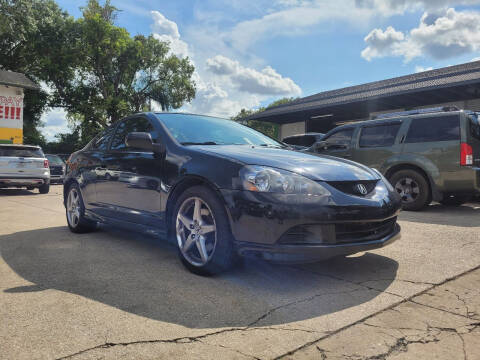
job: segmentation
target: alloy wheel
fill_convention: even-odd
[[[77,189],[73,188],[69,192],[67,200],[67,216],[69,224],[74,228],[78,226],[80,219],[80,198]]]
[[[217,241],[217,234],[215,220],[213,213],[207,203],[198,197],[189,197],[181,205],[178,211],[176,221],[176,235],[179,248],[185,259],[191,264],[198,267],[206,265],[214,254]]]
[[[407,203],[411,203],[415,201],[418,197],[420,193],[420,188],[416,181],[408,177],[404,177],[406,178],[399,179],[395,185],[395,189],[400,196],[402,200],[402,202]]]

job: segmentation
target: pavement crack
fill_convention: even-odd
[[[315,299],[316,298],[331,295],[333,295],[351,293],[361,290],[359,289],[349,289],[349,290],[333,292],[317,294],[308,297],[303,299],[297,300],[281,305],[280,305],[269,310],[265,313],[249,324],[247,327],[251,327],[255,325],[275,312],[279,310],[287,307],[292,306],[305,302],[311,301]]]
[[[480,265],[479,265],[472,268],[442,281],[433,286],[423,290],[416,294],[414,294],[407,298],[402,298],[402,300],[394,303],[387,307],[371,314],[365,317],[354,322],[329,333],[315,340],[306,343],[281,355],[276,357],[275,360],[281,359],[290,356],[303,349],[307,347],[318,343],[343,331],[359,324],[363,323],[367,320],[387,311],[391,310],[395,311],[397,306],[403,303],[410,302],[408,301],[424,306],[429,306],[425,304],[414,302],[413,298],[417,297],[426,293],[434,288],[438,287],[480,269]],[[442,311],[449,312],[445,310],[436,308],[430,305],[429,307]],[[450,312],[455,315],[465,317],[462,315],[458,314]],[[472,331],[479,326],[475,326],[471,331]]]

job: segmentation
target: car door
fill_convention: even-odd
[[[144,150],[127,147],[124,140],[129,132],[149,132],[156,143],[159,137],[148,117],[139,116],[122,120],[116,127],[109,149],[104,155],[102,165],[105,173],[102,181],[97,182],[96,190],[97,200],[104,208],[104,212],[107,216],[116,218],[120,220],[147,225],[158,225],[163,214],[160,210],[160,200],[161,194],[160,187],[163,162],[156,154]]]
[[[401,151],[401,145],[397,138],[402,122],[398,121],[377,123],[376,124],[364,125],[360,128],[360,135],[353,154],[353,160],[382,171],[384,163],[395,154],[399,154]]]
[[[322,139],[321,146],[317,148],[317,151],[322,154],[345,158],[352,158],[352,138],[356,127],[348,127],[346,128],[342,128],[335,130],[328,134]]]
[[[424,167],[435,173],[439,183],[446,189],[456,190],[456,186],[460,183],[459,179],[460,161],[460,116],[457,114],[446,114],[446,115],[412,118],[403,146],[403,153],[410,156],[420,162],[425,162]]]

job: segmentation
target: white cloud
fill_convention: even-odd
[[[390,27],[385,31],[378,29],[372,30],[365,39],[367,46],[362,52],[361,56],[370,61],[374,57],[401,56],[407,62],[417,57],[424,56],[440,60],[478,51],[480,50],[480,12],[472,11],[465,11],[457,12],[453,7],[438,13],[424,13],[420,20],[419,26],[410,30],[409,34],[404,34]],[[388,36],[388,34],[395,34],[395,36]],[[384,41],[375,41],[382,38]]]
[[[54,108],[42,114],[41,121],[46,125],[42,128],[42,132],[45,136],[48,141],[55,141],[55,135],[59,133],[65,133],[70,132],[68,125],[67,116],[67,112],[62,108]]]
[[[395,46],[400,42],[404,41],[405,37],[403,33],[395,30],[393,27],[389,26],[385,31],[378,29],[373,30],[366,36],[364,40],[368,46],[361,53],[362,57],[369,61],[373,58],[382,56],[385,54],[395,53]]]
[[[292,79],[283,77],[272,68],[269,65],[260,71],[250,68],[242,66],[239,62],[220,55],[206,60],[207,69],[213,73],[228,78],[231,82],[238,90],[246,92],[264,95],[298,95],[302,92],[298,85],[296,85]]]
[[[170,52],[180,57],[184,57],[191,56],[187,43],[180,39],[180,35],[177,24],[172,21],[167,19],[164,15],[157,11],[151,11],[151,15],[154,21],[151,26],[151,30],[153,35],[157,40],[169,43],[170,47]]]
[[[425,67],[418,65],[416,66],[415,67],[415,73],[417,73],[433,70],[433,67]]]
[[[171,52],[179,56],[189,56],[195,67],[194,80],[197,86],[196,97],[190,104],[185,104],[182,109],[186,111],[225,117],[229,117],[237,113],[243,108],[250,108],[259,106],[261,101],[273,98],[277,98],[281,95],[298,95],[302,92],[292,79],[284,77],[269,66],[263,66],[263,70],[257,70],[253,67],[242,65],[239,60],[233,60],[227,56],[217,55],[212,58],[212,54],[231,53],[228,46],[222,41],[217,41],[221,36],[220,32],[208,35],[196,33],[196,37],[188,43],[183,40],[176,23],[168,19],[158,11],[151,11],[153,22],[151,26],[153,36],[159,40],[168,41],[171,45]]]

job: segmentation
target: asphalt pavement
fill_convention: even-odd
[[[480,311],[480,204],[468,204],[455,209],[436,204],[421,212],[403,212],[400,216],[402,239],[384,249],[314,264],[290,266],[276,265],[251,259],[229,273],[214,277],[200,277],[190,273],[180,264],[174,248],[153,236],[109,229],[87,234],[72,234],[67,228],[60,186],[52,186],[49,194],[10,189],[0,191],[0,359],[111,359],[124,358],[147,359],[188,358],[192,359],[231,358],[273,359],[278,358],[427,359],[448,355],[445,359],[480,359],[479,315]]]

